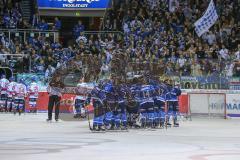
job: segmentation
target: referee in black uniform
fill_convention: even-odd
[[[48,112],[48,117],[47,121],[51,121],[52,119],[52,114],[54,105],[55,107],[55,120],[58,121],[59,119],[59,113],[60,101],[62,96],[61,92],[64,87],[63,82],[62,84],[61,79],[60,77],[56,77],[56,78],[52,80],[47,88],[47,91],[49,95]]]

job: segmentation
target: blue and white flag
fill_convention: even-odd
[[[211,0],[211,1],[207,9],[202,17],[194,23],[195,27],[195,30],[197,34],[199,37],[206,32],[214,25],[218,18],[218,15],[213,0]]]

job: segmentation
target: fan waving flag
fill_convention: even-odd
[[[197,34],[199,37],[206,32],[214,25],[218,18],[218,15],[213,0],[211,0],[211,1],[206,11],[202,17],[194,23],[195,27],[195,30]]]

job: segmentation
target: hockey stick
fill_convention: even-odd
[[[87,116],[89,128],[92,132],[93,130],[93,129],[90,122],[89,109],[88,108],[90,107],[86,107],[87,111]]]

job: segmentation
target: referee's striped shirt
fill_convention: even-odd
[[[60,97],[63,95],[61,93],[62,89],[60,88],[48,86],[47,88],[47,92],[48,92],[50,96],[54,96],[55,95]]]

